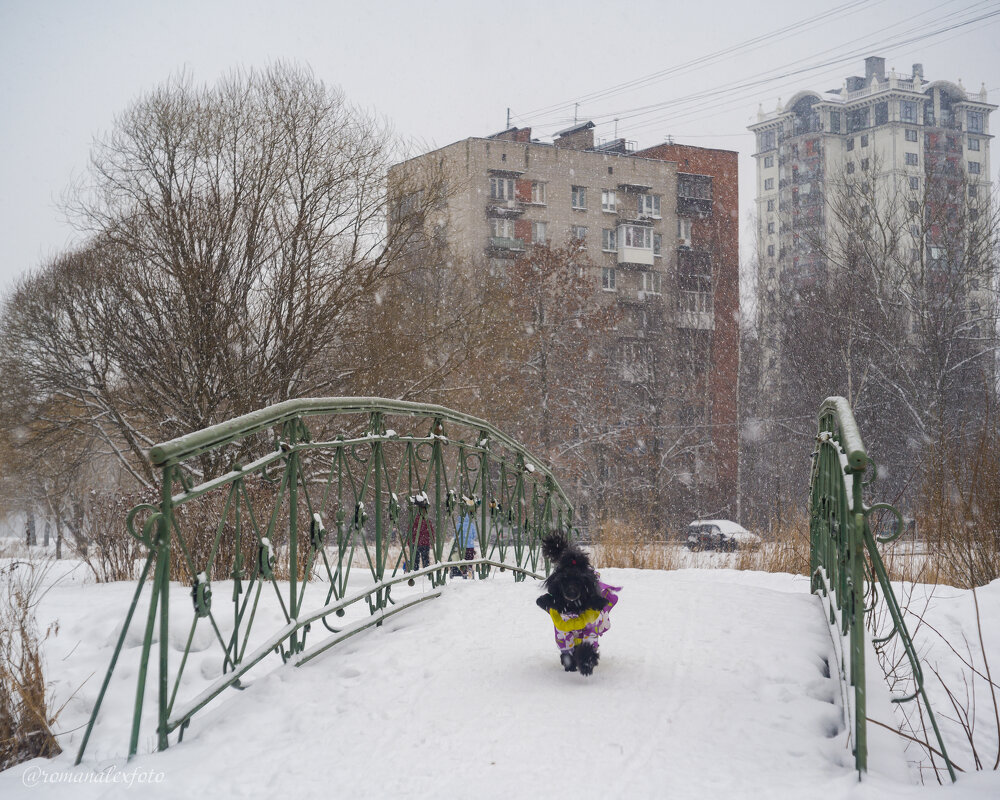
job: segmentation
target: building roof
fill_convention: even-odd
[[[568,128],[558,131],[554,135],[555,137],[559,137],[596,127],[592,121],[587,121],[587,122],[576,124]]]

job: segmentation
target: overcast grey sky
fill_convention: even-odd
[[[847,75],[862,74],[865,55],[881,55],[902,74],[921,61],[927,79],[961,80],[969,91],[986,85],[991,103],[1000,103],[1000,0],[859,0],[726,2],[550,2],[453,0],[396,2],[321,0],[0,0],[0,291],[72,243],[75,235],[58,210],[65,187],[85,170],[92,138],[112,127],[115,115],[135,98],[184,68],[199,82],[212,82],[232,68],[291,60],[310,66],[318,78],[341,87],[349,99],[388,118],[400,135],[436,146],[504,129],[508,106],[515,125],[531,125],[543,141],[574,118],[596,120],[598,138],[625,137],[647,147],[672,136],[676,141],[740,151],[741,238],[753,198],[753,139],[745,130],[762,102],[768,112],[799,89],[836,89]],[[993,13],[975,24],[961,24]]]

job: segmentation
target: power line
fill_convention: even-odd
[[[663,79],[667,77],[689,71],[694,68],[706,65],[768,41],[780,37],[789,32],[818,23],[839,12],[857,8],[867,4],[866,0],[859,0],[844,4],[772,32],[764,34],[704,56],[604,89],[580,96],[568,102],[545,106],[525,112],[524,116],[533,116],[546,113],[578,103],[620,93],[628,89],[646,85]]]
[[[958,12],[941,14],[942,6],[918,14],[880,31],[881,39],[855,40],[850,51],[844,52],[844,43],[813,54],[812,58],[839,51],[839,57],[818,62],[800,59],[774,69],[760,72],[743,81],[726,84],[678,98],[628,109],[621,109],[590,117],[598,125],[610,124],[614,120],[643,120],[634,126],[639,131],[668,121],[673,122],[693,117],[702,117],[723,99],[741,99],[760,96],[759,89],[769,84],[813,73],[817,76],[855,59],[860,54],[876,48],[890,53],[902,47],[958,31],[1000,15],[1000,10],[993,10],[967,17],[978,7],[996,5],[984,0]],[[708,63],[722,60],[757,43],[787,36],[821,20],[836,11],[852,9],[865,3],[847,3],[827,12],[698,59],[582,97],[613,96],[634,87]],[[551,119],[534,122],[537,127],[566,124],[564,119]],[[913,21],[936,12],[937,16],[917,25]],[[565,108],[567,104],[557,104],[539,110]],[[932,30],[927,28],[945,21],[950,23]],[[885,38],[886,32],[900,28],[889,37]],[[527,125],[525,115],[516,115]]]
[[[860,55],[877,48],[884,52],[891,52],[897,49],[1000,16],[1000,8],[978,16],[902,39],[897,38],[911,31],[903,32],[895,36],[898,40],[860,46],[837,58],[787,71],[781,74],[760,73],[752,79],[741,84],[733,84],[690,95],[686,97],[634,109],[631,113],[620,111],[611,112],[620,119],[635,119],[674,107],[684,109],[673,115],[664,115],[642,122],[636,129],[642,129],[669,120],[674,121],[702,114],[709,100],[716,101],[735,94],[739,100],[749,96],[744,90],[753,89],[778,81],[832,68],[854,60]],[[792,87],[801,88],[798,81]]]

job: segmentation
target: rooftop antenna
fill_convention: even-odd
[[[507,116],[506,129],[508,129],[509,130],[511,126],[510,121],[510,109],[511,108],[507,107]]]
[[[614,120],[615,124],[614,133],[614,138],[617,139],[618,137],[618,126],[619,118],[615,118]]]
[[[579,102],[574,103],[574,126],[577,124],[578,120],[578,112]]]

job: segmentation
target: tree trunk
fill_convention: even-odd
[[[34,513],[32,508],[27,511],[26,528],[26,545],[30,547],[37,545],[37,538]]]

